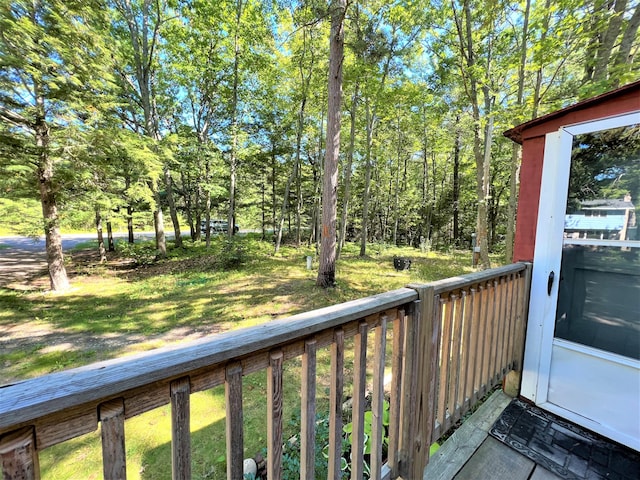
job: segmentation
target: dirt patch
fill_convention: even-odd
[[[150,349],[165,345],[198,339],[222,331],[221,325],[202,325],[190,327],[180,327],[161,333],[148,335],[116,333],[94,336],[63,329],[53,329],[49,324],[36,320],[0,326],[0,351],[8,355],[18,351],[28,351],[40,353],[53,353],[62,351],[93,352],[98,360]],[[210,259],[191,259],[161,262],[148,266],[137,267],[132,260],[120,258],[114,253],[109,253],[106,263],[100,263],[98,254],[94,249],[74,251],[65,255],[65,265],[71,282],[92,282],[99,268],[101,276],[105,274],[129,278],[138,278],[179,272],[195,268],[210,269],[212,264]],[[46,292],[49,287],[49,280],[45,255],[31,252],[14,251],[10,252],[5,251],[0,258],[0,288],[24,292]],[[0,384],[14,380],[0,375]]]

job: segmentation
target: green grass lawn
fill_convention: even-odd
[[[58,295],[35,291],[0,290],[0,338],[7,338],[0,355],[0,384],[155,348],[201,335],[245,327],[302,312],[402,287],[413,282],[424,282],[472,272],[470,252],[438,253],[371,245],[367,258],[358,257],[359,246],[347,245],[337,265],[337,288],[325,290],[315,286],[316,270],[307,270],[305,256],[313,254],[313,250],[284,247],[278,256],[272,255],[272,245],[249,237],[232,246],[232,255],[239,252],[247,260],[240,268],[228,270],[220,268],[230,257],[222,239],[217,237],[209,251],[200,243],[187,245],[185,249],[172,251],[166,260],[132,269],[116,262],[104,266],[72,260],[76,253],[71,253],[72,291]],[[170,408],[166,406],[127,421],[126,438],[128,478],[158,479],[170,478]],[[193,479],[222,479],[226,477],[224,454],[224,393],[221,388],[192,395]],[[41,455],[42,478],[102,478],[99,433],[95,432],[47,450]],[[266,445],[266,373],[260,372],[244,378],[245,456],[254,456]],[[299,409],[299,361],[287,364],[285,387],[285,423],[291,423]],[[393,269],[393,255],[409,256],[413,261],[411,270],[398,272]],[[318,381],[319,411],[325,407],[327,380]],[[328,354],[320,352],[319,369],[327,368]]]

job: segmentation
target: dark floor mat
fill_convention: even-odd
[[[489,432],[493,437],[509,446],[560,477],[568,479],[585,480],[611,479],[622,480],[640,480],[640,454],[568,422],[527,403],[514,399],[503,412]]]

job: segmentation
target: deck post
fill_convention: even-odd
[[[126,458],[125,441],[124,422],[125,418],[124,405],[124,400],[121,398],[108,401],[99,406],[99,416],[101,424],[101,429],[103,460],[103,470],[105,480],[119,480],[126,479]]]
[[[405,362],[406,374],[403,378],[403,399],[401,436],[403,440],[401,446],[402,454],[400,466],[400,475],[404,478],[422,478],[424,470],[429,460],[429,452],[433,430],[437,373],[437,357],[439,337],[439,322],[434,321],[436,311],[435,304],[437,300],[434,287],[430,285],[408,285],[417,291],[419,298],[414,304],[411,321],[407,329],[406,357]]]
[[[189,480],[191,477],[191,445],[190,422],[190,394],[191,390],[189,377],[184,377],[171,382],[170,386],[172,421],[172,480]]]
[[[516,337],[515,346],[516,350],[514,356],[517,363],[514,368],[521,373],[524,360],[524,351],[530,299],[532,272],[532,263],[526,262],[526,269],[522,272],[522,276],[519,283],[517,304],[518,302],[518,309],[516,315]]]
[[[22,479],[27,480],[36,480],[40,478],[38,455],[35,446],[35,433],[33,427],[25,427],[0,437],[0,456],[2,464],[2,477],[6,480]]]

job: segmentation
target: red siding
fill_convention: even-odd
[[[525,140],[523,144],[522,159],[520,174],[521,181],[517,213],[514,252],[514,261],[533,261],[533,257],[541,183],[545,136]]]

